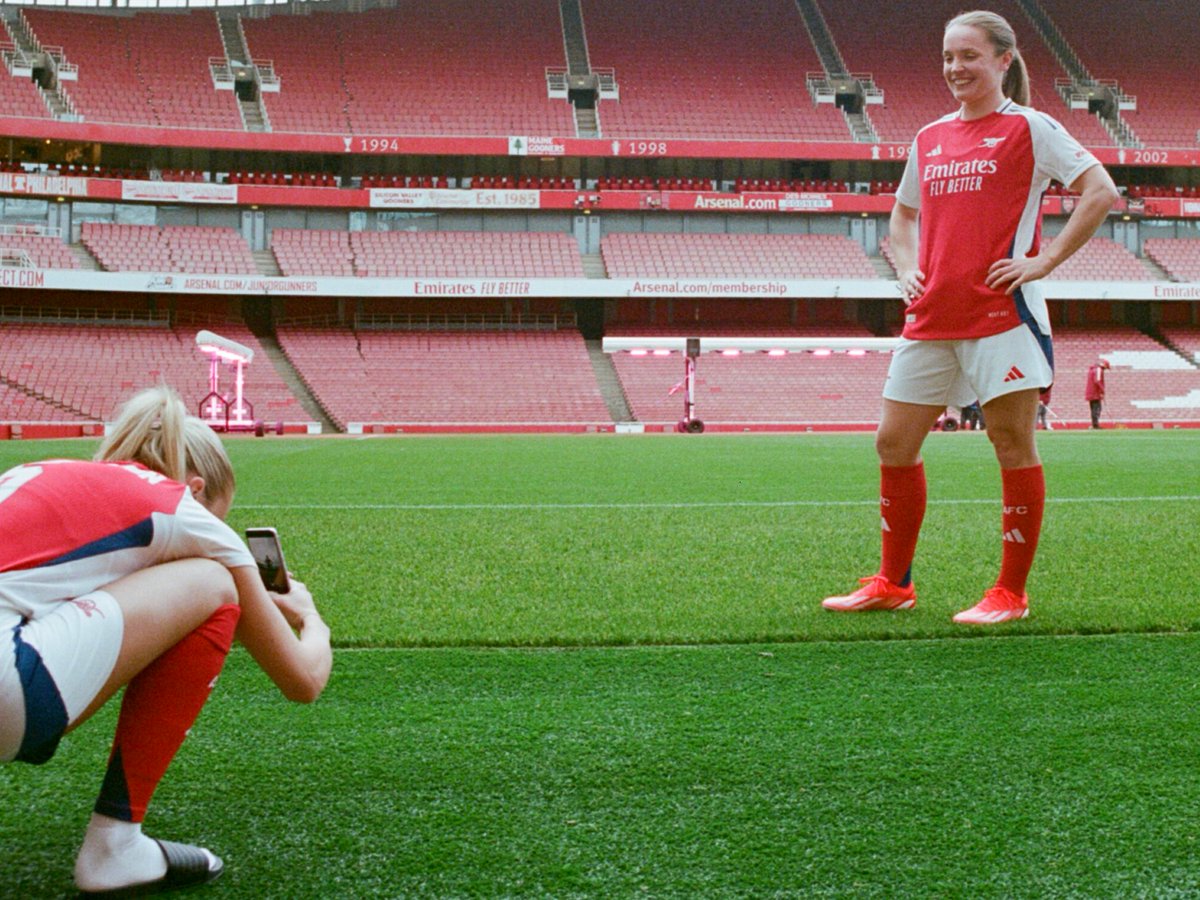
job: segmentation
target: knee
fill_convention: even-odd
[[[997,459],[1002,468],[1018,468],[1036,464],[1037,460],[1036,448],[1031,432],[1027,433],[1021,429],[1015,429],[1004,426],[993,426],[988,428],[987,433],[992,444]]]
[[[191,561],[193,570],[190,574],[198,592],[204,596],[213,611],[225,605],[238,604],[238,595],[236,585],[230,572],[223,564],[207,559],[196,559]]]
[[[238,592],[232,575],[226,567],[218,563],[216,565],[219,570],[213,577],[213,591],[218,602],[217,606],[236,605],[238,601]]]
[[[920,442],[913,446],[913,441],[904,433],[895,429],[880,429],[875,435],[875,449],[881,464],[887,466],[910,466],[916,464],[920,451]]]

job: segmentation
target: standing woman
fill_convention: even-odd
[[[1043,470],[1034,439],[1038,392],[1054,381],[1049,317],[1039,282],[1087,242],[1105,218],[1118,195],[1111,179],[1095,158],[1049,117],[1029,108],[1028,77],[1010,25],[995,13],[973,10],[948,21],[943,41],[943,76],[960,109],[923,128],[914,140],[890,220],[891,244],[907,309],[901,344],[894,353],[886,383],[876,447],[881,465],[882,556],[880,569],[851,594],[826,598],[824,608],[839,611],[912,608],[916,599],[911,566],[927,500],[921,446],[945,407],[959,407],[978,397],[1002,475],[1002,564],[997,580],[976,605],[953,616],[954,622],[984,625],[1026,617],[1029,606],[1025,587],[1038,541],[1045,497]],[[1040,198],[1053,178],[1082,195],[1061,233],[1050,243],[1040,247]]]
[[[148,838],[140,829],[150,798],[210,693],[235,636],[288,699],[309,703],[323,691],[331,669],[330,635],[304,585],[294,580],[289,594],[268,594],[244,541],[223,522],[233,500],[234,476],[222,443],[206,424],[188,415],[180,399],[166,387],[145,391],[130,400],[93,461],[53,460],[21,465],[0,475],[0,762],[45,763],[52,757],[63,734],[79,726],[120,689],[125,688],[109,763],[75,867],[75,884],[86,894],[109,897],[203,884],[221,875],[222,861],[206,849]]]

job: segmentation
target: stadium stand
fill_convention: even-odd
[[[575,131],[570,104],[547,97],[545,68],[565,63],[557,4],[549,0],[502,0],[482,5],[463,0],[434,4],[406,3],[397,8],[242,20],[248,46],[255,58],[272,58],[281,83],[281,92],[263,95],[273,130],[367,134],[536,135],[573,135]]]
[[[821,64],[795,4],[789,0],[765,0],[732,8],[718,0],[625,0],[619,2],[588,0],[582,3],[591,65],[614,68],[621,99],[599,101],[598,110],[601,134],[606,137],[658,137],[769,140],[850,141],[850,133],[841,113],[830,104],[816,104],[806,88],[806,73],[821,70]]]
[[[877,274],[861,246],[848,237],[839,235],[775,235],[614,233],[601,240],[601,254],[611,277],[748,278],[878,278]]]
[[[821,193],[850,193],[850,184],[843,180],[815,179],[739,178],[734,181],[734,191],[738,193],[755,192],[798,192]],[[873,190],[872,193],[882,193],[882,190]],[[876,183],[882,188],[882,183]]]
[[[89,418],[74,411],[61,408],[0,381],[0,423],[65,422],[88,422]]]
[[[1165,326],[1160,328],[1160,332],[1166,340],[1172,343],[1184,356],[1198,366],[1200,366],[1200,326]]]
[[[243,126],[233,92],[215,90],[209,68],[208,58],[225,56],[216,20],[211,11],[170,14],[148,13],[109,15],[89,12],[25,8],[22,12],[32,31],[43,44],[61,45],[78,70],[78,80],[65,87],[85,121],[129,123],[195,128],[241,130]]]
[[[417,276],[424,277],[534,277],[583,278],[582,262],[576,241],[566,234],[529,232],[351,232],[278,229],[272,233],[272,247],[281,269],[285,275],[356,275],[368,277]]]
[[[208,392],[208,359],[196,349],[193,329],[107,325],[5,323],[0,350],[0,373],[8,382],[28,388],[68,408],[76,416],[45,414],[41,420],[68,421],[77,417],[97,422],[110,420],[117,406],[138,390],[164,381],[177,390],[192,410]],[[309,422],[308,416],[263,353],[247,371],[246,396],[254,406],[256,416],[266,421]],[[253,348],[259,347],[257,340],[244,325],[225,323],[214,327],[224,336]]]
[[[1143,254],[1164,269],[1173,280],[1184,282],[1200,282],[1200,239],[1179,239],[1149,238],[1143,241]]]
[[[343,47],[345,42],[343,17],[335,14],[257,17],[241,17],[241,24],[250,53],[255,59],[270,59],[280,83],[280,92],[264,93],[261,98],[273,131],[348,134],[353,132],[345,111],[350,99],[341,80],[344,67]],[[303,53],[294,52],[299,47],[305,48]]]
[[[886,12],[876,16],[865,16],[856,0],[821,0],[821,4],[844,60],[853,72],[869,73],[884,94],[885,104],[868,106],[867,111],[882,141],[911,141],[922,126],[954,110],[955,104],[941,76],[940,61],[944,23],[964,9],[958,0],[902,0],[888,5]],[[997,0],[986,7],[1004,16],[1012,24],[1030,72],[1031,104],[1059,120],[1085,146],[1113,146],[1113,140],[1095,117],[1085,112],[1069,110],[1054,88],[1054,80],[1067,75],[1046,47],[1015,0]]]
[[[706,352],[696,362],[696,416],[708,425],[733,426],[797,424],[846,427],[874,422],[878,419],[881,392],[891,355],[872,351],[858,356],[841,353],[816,354],[807,352],[773,356],[761,352],[729,356]],[[613,354],[613,362],[635,418],[647,424],[670,425],[682,418],[683,400],[681,393],[668,393],[682,381],[684,366],[681,354],[636,356],[625,352]],[[869,337],[869,332],[858,326],[815,326],[808,328],[753,328],[729,324],[704,326],[624,327],[616,331],[633,337],[660,334],[698,336],[708,335],[782,337]]]
[[[84,222],[81,227],[81,242],[96,258],[104,269],[111,271],[186,272],[201,274],[256,274],[257,270],[250,248],[236,231],[230,228],[210,227],[123,225],[93,222]]]
[[[23,254],[35,266],[40,268],[67,269],[80,268],[80,264],[68,246],[59,237],[22,233],[18,230],[9,227],[0,229],[0,256],[7,260],[14,255],[19,257]],[[9,260],[8,265],[15,260]]]
[[[279,344],[331,418],[343,429],[350,423],[370,424],[479,426],[532,425],[565,427],[611,423],[611,417],[600,394],[582,337],[575,331],[539,332],[399,332],[284,326],[279,329]]]
[[[39,94],[36,87],[28,77],[14,77],[6,67],[0,65],[0,115],[27,118],[51,118],[50,110]],[[0,52],[7,53],[1,45]],[[0,30],[0,37],[7,36]]]
[[[1181,69],[1178,61],[1192,58],[1200,41],[1200,19],[1191,3],[1138,3],[1136,25],[1130,23],[1144,39],[1132,39],[1127,27],[1114,27],[1114,23],[1129,22],[1129,5],[1118,0],[1100,0],[1088,4],[1087,15],[1080,15],[1078,6],[1063,0],[1041,0],[1041,4],[1095,79],[1115,79],[1124,93],[1136,97],[1138,109],[1123,111],[1121,116],[1146,146],[1195,148],[1200,145],[1200,108],[1196,101],[1196,83],[1191,69]]]
[[[354,253],[350,245],[350,233],[345,231],[294,229],[274,229],[271,238],[271,249],[283,275],[355,276]]]
[[[320,187],[338,187],[338,177],[330,173],[298,172],[252,172],[239,171],[229,173],[224,180],[229,184]]]
[[[1048,280],[1069,281],[1148,281],[1157,280],[1155,275],[1131,252],[1111,239],[1100,237],[1094,237],[1075,254],[1048,276]],[[881,253],[894,271],[895,265],[889,240],[885,238],[880,241]]]
[[[1077,424],[1089,421],[1088,404],[1083,398],[1087,367],[1101,359],[1109,360],[1112,367],[1107,376],[1103,421],[1110,424],[1114,422],[1145,422],[1200,421],[1200,369],[1152,338],[1126,326],[1077,326],[1056,328],[1054,336],[1055,362],[1055,383],[1050,406],[1060,419]]]
[[[1137,257],[1123,246],[1108,238],[1094,237],[1084,246],[1049,275],[1047,280],[1068,281],[1150,281],[1158,279],[1141,262]]]

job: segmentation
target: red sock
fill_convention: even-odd
[[[186,636],[137,675],[125,689],[108,769],[95,806],[96,813],[129,822],[142,822],[152,795],[207,699],[229,651],[240,613],[239,605],[229,604],[221,607],[202,625]]]
[[[882,559],[880,573],[896,585],[907,586],[911,581],[911,567],[926,506],[926,484],[923,462],[909,467],[881,466]]]
[[[1038,465],[1019,469],[1002,469],[1003,512],[1002,519],[1003,547],[1001,569],[996,583],[1018,595],[1024,594],[1027,576],[1032,566],[1039,538],[1045,502],[1045,485],[1043,467]]]

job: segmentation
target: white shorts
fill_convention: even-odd
[[[884,398],[900,402],[941,407],[964,407],[978,400],[981,405],[1005,394],[1022,390],[1047,388],[1053,383],[1053,356],[1050,338],[1036,330],[1036,324],[1024,324],[1002,333],[978,339],[946,340],[903,340],[894,351],[883,393]]]
[[[114,598],[104,591],[96,591],[76,599],[62,602],[53,613],[35,620],[15,619],[0,632],[0,763],[18,759],[39,764],[50,759],[68,725],[76,720],[97,696],[115,667],[123,639],[123,613]]]

